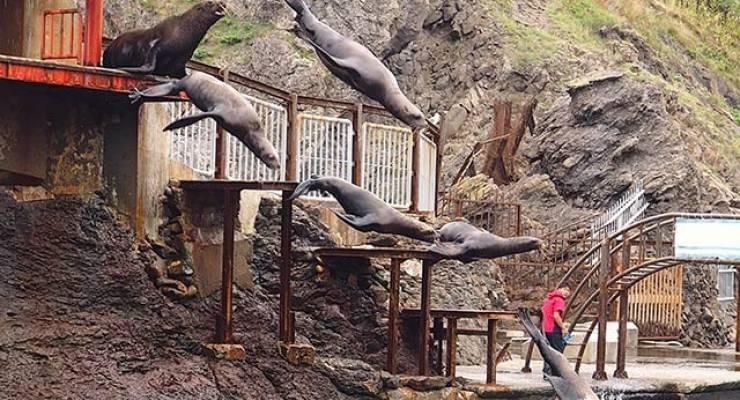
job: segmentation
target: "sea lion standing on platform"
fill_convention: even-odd
[[[529,314],[526,310],[520,309],[518,314],[520,321],[537,346],[543,358],[552,368],[552,374],[548,376],[548,380],[561,400],[598,400],[599,398],[585,380],[578,375],[572,368],[564,355],[552,348],[550,346],[546,338],[532,321]]]
[[[129,96],[135,103],[143,97],[154,98],[177,94],[182,91],[186,92],[190,99],[203,113],[191,115],[177,120],[165,127],[165,131],[173,130],[185,127],[206,118],[213,118],[222,127],[241,141],[252,152],[271,169],[280,169],[280,163],[277,152],[272,144],[267,138],[261,126],[259,116],[244,96],[231,86],[210,75],[193,70],[189,75],[179,80],[151,87],[142,92],[137,90]]]
[[[445,225],[439,230],[440,240],[429,248],[430,251],[446,258],[467,262],[483,259],[493,259],[509,255],[522,253],[538,249],[542,246],[542,240],[532,237],[525,237],[503,238],[475,227],[465,222],[456,221]]]
[[[181,15],[169,17],[152,28],[126,32],[117,37],[106,49],[103,56],[103,66],[107,68],[114,68],[133,73],[150,74],[180,78],[186,75],[185,65],[192,57],[202,39],[213,24],[226,15],[226,6],[225,2],[212,0],[199,3]]]
[[[306,180],[297,187],[292,197],[294,199],[310,191],[322,191],[331,194],[343,208],[346,214],[334,212],[341,220],[359,231],[366,232],[370,231],[389,234],[395,234],[430,243],[436,241],[437,233],[433,228],[419,221],[404,215],[399,211],[388,205],[375,195],[361,188],[342,179],[333,177],[326,177]]]
[[[303,0],[286,0],[287,4],[298,14],[295,19],[299,26],[300,36],[314,47],[319,58],[326,67],[337,77],[351,87],[381,104],[394,116],[414,129],[420,129],[428,126],[424,114],[402,92],[395,77],[387,67],[368,49],[362,45],[340,34],[314,16]]]

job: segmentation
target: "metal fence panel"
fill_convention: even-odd
[[[369,123],[364,123],[363,128],[363,139],[364,145],[362,187],[376,195],[391,206],[401,208],[409,208],[411,201],[413,134],[410,129]]]
[[[170,149],[170,159],[177,161],[189,167],[195,171],[208,177],[213,178],[215,171],[215,155],[216,133],[217,125],[215,121],[209,118],[199,121],[192,125],[171,132]],[[168,104],[170,117],[173,121],[184,116],[200,112],[192,103],[178,102]]]
[[[314,176],[319,177],[337,177],[351,182],[353,165],[352,146],[354,132],[351,120],[307,114],[299,115],[300,136],[298,150],[298,177],[301,182]],[[329,197],[313,191],[306,196],[317,199],[323,199]]]
[[[279,153],[281,168],[277,170],[271,170],[261,161],[240,141],[232,135],[227,135],[226,144],[227,178],[233,180],[256,181],[275,181],[284,180],[286,175],[286,167],[288,120],[286,107],[258,99],[247,95],[243,96],[250,102],[259,116],[261,125],[267,137]]]
[[[718,289],[719,293],[718,298],[721,301],[727,301],[734,300],[735,296],[735,267],[727,265],[720,265],[718,268],[718,274],[717,278],[718,284]]]

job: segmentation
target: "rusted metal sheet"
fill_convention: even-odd
[[[113,70],[93,68],[6,56],[0,55],[0,79],[2,79],[54,86],[99,90],[124,94],[128,94],[135,88],[142,88],[159,83],[150,77],[140,77]]]

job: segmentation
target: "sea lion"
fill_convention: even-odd
[[[239,139],[252,152],[271,169],[280,169],[280,163],[277,152],[262,130],[258,114],[247,100],[236,89],[212,76],[198,71],[192,71],[190,74],[179,80],[153,86],[142,92],[137,90],[129,96],[134,104],[142,98],[159,97],[176,94],[182,91],[186,92],[190,99],[203,113],[196,114],[178,119],[165,127],[165,131],[182,128],[205,118],[212,118],[227,131]]]
[[[467,262],[483,259],[492,259],[509,255],[522,253],[538,249],[542,244],[542,240],[532,237],[525,237],[503,238],[475,227],[465,222],[456,221],[445,225],[439,230],[440,240],[429,248],[430,251],[446,258]]]
[[[520,321],[531,337],[538,348],[544,360],[552,366],[552,374],[548,376],[548,380],[561,400],[598,400],[599,398],[593,391],[591,387],[572,369],[566,357],[561,353],[550,347],[545,336],[541,332],[532,321],[528,312],[524,309],[520,309],[518,313]]]
[[[297,14],[295,19],[299,26],[300,36],[314,47],[319,58],[326,67],[338,78],[356,90],[381,104],[394,116],[414,129],[420,129],[428,126],[424,114],[401,92],[397,80],[388,68],[368,49],[362,45],[340,34],[314,16],[303,0],[286,0],[287,3]]]
[[[397,210],[388,205],[375,195],[361,188],[342,179],[333,177],[307,179],[297,187],[291,198],[292,200],[308,192],[317,190],[331,194],[343,208],[346,214],[334,212],[340,219],[358,231],[366,232],[371,231],[389,234],[395,234],[426,242],[434,242],[437,238],[437,232],[428,225],[404,215]]]
[[[125,32],[116,38],[106,49],[103,56],[103,66],[107,68],[116,68],[132,73],[150,74],[180,78],[186,75],[185,65],[192,58],[193,54],[210,27],[226,14],[226,4],[222,1],[211,1],[200,2],[181,15],[169,17],[152,28]]]

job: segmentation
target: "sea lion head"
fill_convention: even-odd
[[[402,108],[402,120],[407,124],[413,129],[416,130],[421,129],[429,127],[428,126],[425,115],[414,104],[407,102]]]
[[[194,9],[200,13],[211,16],[217,17],[219,19],[227,14],[227,6],[225,2],[220,0],[209,0],[201,3],[195,6]]]
[[[439,233],[433,228],[429,226],[425,226],[419,231],[418,238],[420,240],[429,243],[433,243],[439,241]]]
[[[265,138],[264,140],[259,140],[254,151],[254,152],[262,162],[264,162],[271,170],[278,170],[281,166],[280,158],[276,150],[270,141],[266,139],[266,136],[264,132],[261,128],[259,128],[253,131],[252,135],[259,137]]]

